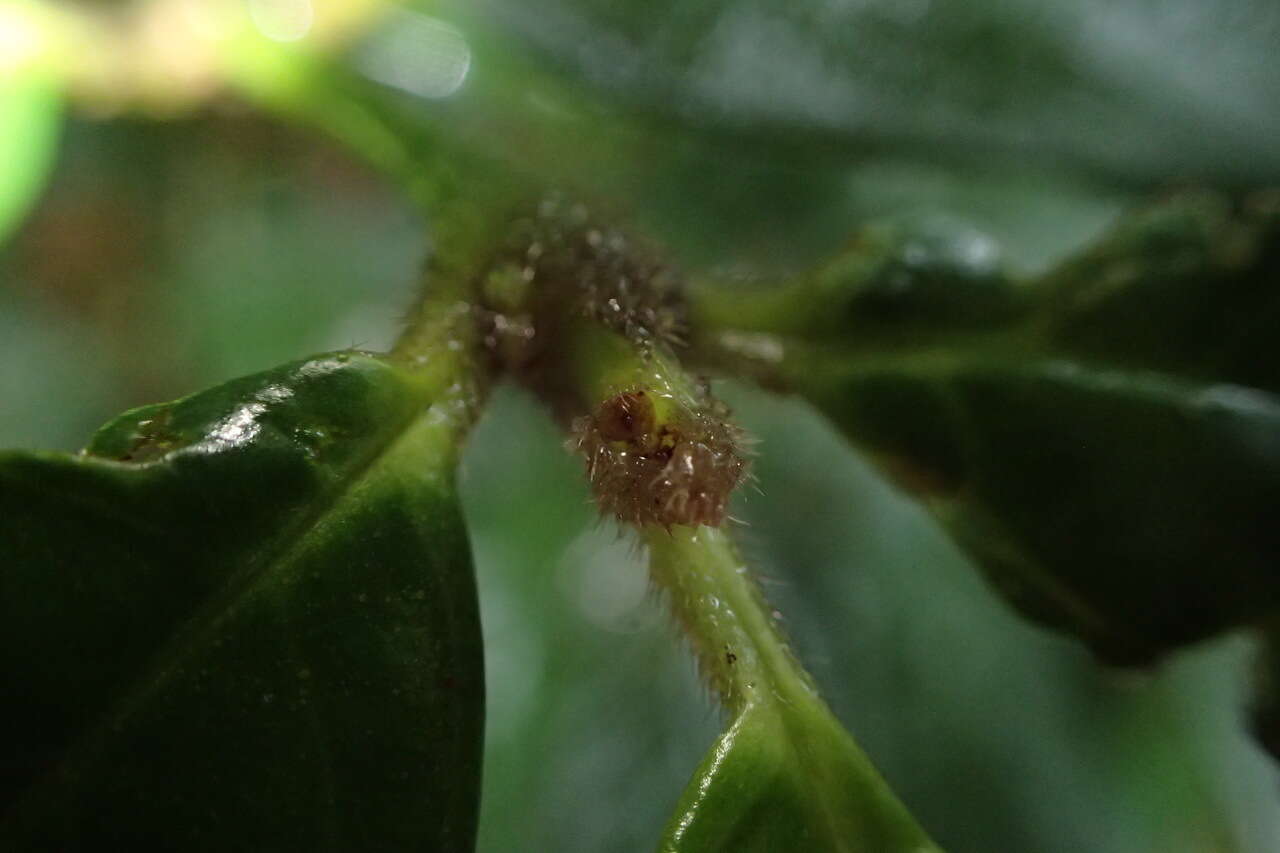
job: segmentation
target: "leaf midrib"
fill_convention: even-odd
[[[52,760],[44,774],[31,782],[24,793],[6,812],[3,822],[56,787],[63,768],[91,754],[104,731],[110,730],[114,721],[126,719],[160,689],[177,669],[184,650],[197,646],[217,622],[217,615],[228,612],[263,579],[272,575],[279,566],[287,564],[309,533],[331,515],[377,466],[381,460],[395,452],[397,447],[434,408],[447,406],[447,400],[437,400],[422,409],[415,405],[397,426],[349,471],[349,475],[317,501],[314,509],[292,521],[268,546],[245,557],[245,565],[231,571],[224,583],[206,597],[204,603],[196,607],[188,617],[177,624],[159,650],[139,667],[129,686],[107,700],[84,728],[84,733]]]

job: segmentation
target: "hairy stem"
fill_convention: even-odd
[[[654,583],[667,594],[670,607],[693,647],[703,675],[732,713],[756,701],[793,700],[802,694],[816,698],[811,679],[787,648],[768,607],[727,531],[718,527],[649,523],[638,527],[650,553],[650,569]],[[683,371],[673,355],[663,351],[642,351],[622,336],[583,319],[566,327],[567,358],[564,365],[582,408],[588,412],[620,393],[641,387],[670,408],[655,407],[653,429],[661,429],[665,421],[675,418],[678,407],[698,404],[697,383]]]
[[[409,315],[404,329],[392,348],[390,355],[436,389],[434,410],[450,420],[455,428],[464,433],[477,420],[492,381],[488,358],[484,352],[476,321],[476,309],[471,299],[471,287],[464,278],[439,273],[432,266],[426,273],[422,295]]]
[[[728,533],[722,529],[677,527],[669,531],[649,526],[641,532],[650,554],[650,571],[655,584],[667,593],[671,609],[691,643],[704,676],[733,714],[750,704],[775,701],[795,701],[800,697],[817,698],[811,679],[791,653],[776,626],[773,615]]]
[[[898,853],[938,853],[938,848],[921,829],[819,695],[812,680],[789,649],[764,598],[729,533],[716,524],[666,520],[635,524],[650,554],[650,572],[692,648],[706,683],[716,692],[731,721],[700,767],[669,823],[659,849],[665,853],[742,849],[749,838],[757,849],[812,849]],[[577,368],[570,372],[582,402],[600,401],[591,430],[615,429],[618,413],[635,415],[636,407],[619,409],[617,401],[634,397],[625,390],[638,380],[677,399],[683,392],[718,418],[728,417],[666,351],[634,345],[612,332],[582,328],[568,338]],[[644,431],[668,417],[677,427],[683,417],[675,406],[671,412],[644,409]],[[655,498],[644,479],[631,481],[644,505]],[[601,496],[597,458],[587,460],[598,500]],[[624,443],[626,454],[647,445],[642,439]],[[603,443],[579,441],[579,449],[598,451]],[[624,517],[617,500],[601,508]],[[707,456],[692,456],[693,465],[708,464]]]

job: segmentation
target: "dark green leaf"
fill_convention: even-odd
[[[1273,511],[1280,505],[1280,401],[1275,352],[1280,316],[1280,207],[1273,193],[1232,201],[1205,193],[1178,196],[1126,220],[1100,246],[1036,282],[1013,284],[987,265],[953,263],[954,248],[924,240],[859,240],[847,255],[787,288],[707,309],[709,323],[738,327],[719,336],[718,345],[754,362],[765,378],[804,394],[856,440],[869,447],[902,484],[921,495],[1003,592],[1028,614],[1082,637],[1103,657],[1120,663],[1145,662],[1172,648],[1257,620],[1280,604],[1280,584],[1274,570],[1280,547]]]
[[[1028,614],[1083,637],[1104,657],[1122,663],[1142,663],[1171,648],[1256,619],[1280,603],[1280,582],[1274,570],[1280,539],[1273,511],[1280,503],[1280,401],[1261,391],[1223,385],[1202,385],[1150,374],[1102,370],[1067,361],[1044,360],[1020,365],[994,361],[894,365],[848,372],[823,391],[816,402],[854,436],[869,442],[900,481],[924,495],[956,540],[979,560],[999,589]]]
[[[5,849],[469,849],[475,831],[483,708],[482,656],[468,544],[454,495],[452,472],[462,421],[438,380],[379,357],[342,351],[230,382],[171,404],[133,410],[103,428],[82,455],[11,453],[0,456],[0,613],[5,719],[10,742],[2,774],[7,809],[0,832]]]
[[[850,2],[731,0],[697,3],[602,0],[485,0],[483,25],[503,28],[522,49],[538,53],[548,66],[619,101],[643,106],[667,122],[705,128],[741,147],[748,140],[780,145],[806,144],[810,160],[888,151],[932,158],[963,153],[985,163],[1015,153],[1138,180],[1208,174],[1270,180],[1280,173],[1280,160],[1270,142],[1280,131],[1272,106],[1280,92],[1280,75],[1271,61],[1279,20],[1270,5],[1252,0],[1225,0],[1210,7],[1190,0],[1153,5],[1142,0],[1048,5],[1030,0],[980,0],[959,4],[913,0]]]

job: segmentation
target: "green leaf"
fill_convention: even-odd
[[[105,426],[81,455],[12,452],[0,455],[0,634],[4,719],[10,742],[1,780],[7,806],[0,831],[4,849],[468,849],[474,841],[483,713],[482,654],[468,542],[454,493],[453,468],[467,410],[443,373],[360,352],[339,352],[281,366],[168,404],[135,409]]]
[[[796,850],[892,853],[939,851],[827,707],[784,642],[727,534],[715,528],[673,527],[670,531],[650,526],[643,531],[651,556],[651,574],[656,585],[665,590],[673,612],[698,656],[703,676],[720,693],[732,722],[699,767],[670,820],[660,847],[661,853]]]
[[[995,360],[895,364],[844,373],[814,399],[854,437],[870,444],[897,479],[923,495],[957,542],[978,560],[998,589],[1028,615],[1083,638],[1104,658],[1117,663],[1145,663],[1168,650],[1256,620],[1280,603],[1280,582],[1274,572],[1280,537],[1270,513],[1280,499],[1280,400],[1255,389],[1188,382],[1152,374],[1101,369],[1076,362],[1045,359],[1019,365]]]
[[[803,394],[874,455],[901,484],[920,495],[1004,594],[1029,616],[1083,638],[1104,658],[1119,663],[1145,663],[1168,650],[1262,618],[1280,604],[1280,584],[1274,572],[1280,541],[1272,515],[1280,500],[1280,406],[1275,329],[1280,317],[1280,205],[1274,192],[1231,200],[1204,193],[1177,196],[1129,218],[1097,247],[1036,281],[1015,284],[986,264],[949,263],[956,247],[920,239],[859,240],[850,252],[788,286],[754,296],[727,290],[704,300],[704,321],[723,330],[714,341],[722,359],[748,364],[768,382]]]
[[[529,52],[579,85],[602,91],[610,103],[630,103],[673,123],[699,127],[732,142],[722,148],[740,151],[754,139],[785,158],[788,145],[803,145],[808,155],[792,151],[791,163],[841,158],[850,163],[879,152],[933,159],[961,154],[983,164],[1020,155],[1129,180],[1149,181],[1205,174],[1274,181],[1280,162],[1269,142],[1280,130],[1272,106],[1280,90],[1280,75],[1270,62],[1277,27],[1269,6],[1250,0],[1224,0],[1211,8],[1190,0],[1161,4],[1130,0],[1099,4],[1045,4],[1022,0],[979,0],[958,5],[920,0],[851,3],[726,0],[691,4],[670,0],[495,0],[486,4],[443,4],[484,11],[472,28],[502,29],[514,43],[507,53]]]
[[[861,750],[819,701],[790,704],[782,702],[751,704],[737,716],[702,763],[676,809],[660,848],[661,853],[790,850],[884,853],[922,853],[938,851],[880,779]]]
[[[43,186],[53,163],[61,111],[61,101],[59,88],[45,69],[32,66],[14,70],[0,68],[0,241],[4,240],[20,222]]]

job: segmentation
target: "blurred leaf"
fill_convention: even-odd
[[[531,48],[521,29],[529,12],[503,3],[423,3],[430,15],[404,8],[387,18],[334,67],[314,63],[305,76],[306,86],[259,88],[252,79],[239,81],[250,96],[332,134],[387,173],[435,219],[449,197],[473,198],[495,182],[522,183],[534,193],[553,187],[615,214],[620,211],[692,265],[744,264],[772,270],[793,268],[837,247],[851,223],[870,217],[964,216],[1008,240],[1013,260],[1032,267],[1088,238],[1112,214],[1128,189],[1053,168],[1051,160],[1001,158],[989,150],[960,170],[935,152],[894,142],[877,148],[819,141],[802,125],[789,124],[763,136],[740,124],[712,127],[639,108],[624,92],[590,85]],[[457,68],[458,56],[466,57],[458,87],[445,94],[424,91],[440,71]],[[393,55],[421,75],[385,74],[385,58]],[[715,10],[672,13],[669,20],[711,17]],[[267,81],[294,80],[293,74],[265,75]],[[595,49],[586,26],[583,52]],[[449,46],[440,47],[438,33],[450,33]],[[668,21],[649,22],[664,30]]]
[[[1280,393],[1280,253],[1280,190],[1273,189],[1230,197],[1210,192],[1184,192],[1133,213],[1088,251],[1063,264],[1044,280],[1042,318],[1050,344],[1075,358],[1173,374],[1204,381],[1223,381]]]
[[[1016,617],[984,584],[980,575],[919,506],[878,477],[821,415],[802,402],[743,388],[728,396],[743,424],[761,441],[756,470],[764,497],[746,493],[734,514],[747,520],[746,540],[798,651],[823,689],[824,697],[914,814],[943,848],[953,853],[1035,850],[1039,853],[1202,853],[1207,850],[1265,853],[1273,848],[1280,821],[1275,785],[1280,773],[1240,729],[1240,702],[1251,648],[1243,637],[1225,638],[1172,656],[1157,668],[1139,673],[1100,668],[1078,644]]]
[[[12,230],[18,225],[43,186],[53,163],[61,110],[59,89],[46,70],[35,66],[10,70],[0,64],[0,244],[4,241]],[[1,64],[8,58],[0,55]]]
[[[915,0],[871,0],[864,2],[725,0],[703,4],[618,2],[607,0],[487,0],[471,5],[473,30],[500,30],[519,48],[536,53],[570,79],[674,122],[767,147],[803,143],[814,156],[850,159],[875,152],[912,152],[918,156],[961,155],[984,162],[1014,156],[1075,166],[1124,180],[1150,181],[1190,175],[1270,180],[1280,176],[1280,159],[1270,142],[1280,131],[1273,105],[1280,92],[1280,70],[1271,59],[1280,30],[1277,7],[1261,0],[1229,0],[1209,6],[1190,0],[1161,4],[1138,0],[1045,4],[1029,0],[981,0],[961,4]]]
[[[977,359],[932,365],[909,362],[848,372],[815,399],[853,435],[870,443],[901,482],[922,493],[957,541],[987,570],[998,589],[1030,616],[1081,636],[1104,658],[1117,663],[1146,663],[1169,650],[1258,619],[1280,602],[1274,569],[1280,538],[1271,512],[1280,497],[1280,403],[1262,392],[1230,386],[1197,384],[1052,360],[1021,365]]]
[[[746,298],[740,289],[709,296],[708,322],[730,327],[716,343],[755,364],[765,378],[809,397],[852,437],[870,447],[899,482],[924,497],[958,542],[976,557],[1002,592],[1032,617],[1082,637],[1106,660],[1143,663],[1171,649],[1259,619],[1280,604],[1274,567],[1280,548],[1273,508],[1280,504],[1280,409],[1275,330],[1280,319],[1280,207],[1274,194],[1257,194],[1233,204],[1214,196],[1189,193],[1136,215],[1095,249],[1035,282],[1016,286],[1003,275],[987,246],[975,237],[939,242],[905,234],[889,240],[869,230],[844,254],[792,285]]]
[[[340,351],[230,382],[176,402],[133,410],[105,426],[82,455],[12,452],[0,455],[0,550],[6,554],[0,589],[4,720],[11,741],[0,781],[7,807],[0,831],[5,849],[174,848],[200,850],[407,847],[467,849],[475,833],[483,710],[482,655],[469,551],[452,484],[461,422],[437,374],[408,371],[388,359]]]

